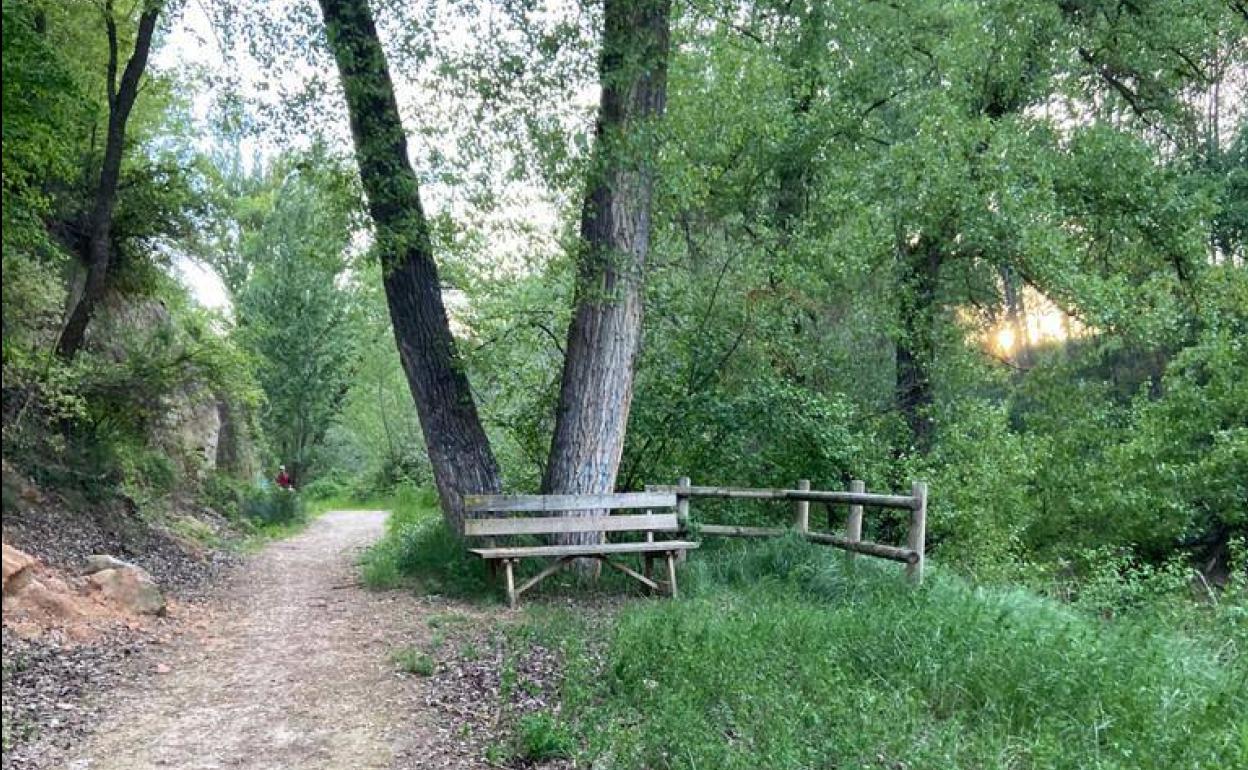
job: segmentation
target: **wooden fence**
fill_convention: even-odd
[[[927,486],[925,482],[913,482],[910,495],[899,495],[867,493],[863,481],[851,481],[850,491],[823,491],[810,489],[810,480],[800,480],[795,489],[769,489],[702,486],[694,486],[688,477],[682,477],[677,485],[646,485],[646,491],[675,493],[677,497],[677,514],[683,530],[688,527],[691,499],[699,498],[775,501],[789,501],[793,502],[794,520],[792,528],[757,527],[701,524],[696,528],[702,535],[734,537],[771,537],[783,535],[794,530],[810,541],[843,549],[852,555],[859,553],[905,563],[907,577],[916,584],[922,581],[925,559],[925,545]],[[865,507],[903,509],[911,511],[907,542],[904,548],[861,540],[862,520]],[[810,530],[810,506],[812,502],[823,503],[828,506],[828,529],[833,527],[832,504],[848,504],[844,536],[828,532],[818,532]]]

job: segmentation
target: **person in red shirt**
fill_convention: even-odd
[[[285,466],[283,465],[279,467],[279,472],[275,481],[279,488],[286,489],[293,489],[293,480],[287,472]]]

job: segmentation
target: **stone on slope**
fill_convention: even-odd
[[[150,574],[135,565],[110,555],[100,554],[95,554],[86,557],[83,572],[84,575],[90,575],[108,569],[137,569],[141,571],[150,578]]]
[[[141,614],[164,615],[166,608],[166,601],[156,584],[146,572],[136,567],[122,567],[101,570],[90,575],[87,582],[91,589],[98,590],[105,600],[121,608]]]

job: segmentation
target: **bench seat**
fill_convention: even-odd
[[[625,543],[610,543],[579,545],[564,545],[521,547],[470,548],[470,552],[486,559],[541,557],[579,557],[597,554],[654,553],[688,550],[700,547],[697,542],[673,540],[664,541]]]
[[[509,605],[515,607],[521,594],[564,567],[580,559],[594,559],[637,580],[652,590],[677,596],[675,557],[699,546],[695,541],[657,539],[656,534],[678,534],[682,527],[675,513],[676,499],[675,494],[642,492],[571,495],[471,495],[465,497],[465,508],[472,516],[464,522],[464,537],[484,540],[483,547],[468,548],[469,552],[503,568]],[[591,535],[601,543],[499,546],[496,539],[537,536],[566,541],[580,535]],[[514,570],[519,561],[528,558],[546,558],[554,562],[520,585],[516,586]],[[605,542],[610,533],[629,533],[644,536],[645,541],[613,543]],[[613,558],[631,554],[642,556],[643,571],[638,571]],[[666,561],[666,581],[652,576],[652,567],[655,560]],[[610,514],[611,511],[645,510],[644,514]]]

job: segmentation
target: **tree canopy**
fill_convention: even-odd
[[[1248,395],[1241,382],[1248,367],[1248,127],[1248,24],[1242,4],[1223,0],[1108,2],[936,0],[607,4],[295,2],[284,15],[242,0],[205,9],[145,2],[63,5],[4,1],[4,409],[7,443],[32,448],[44,430],[74,438],[116,408],[117,366],[172,393],[212,374],[213,390],[247,416],[258,455],[281,459],[307,481],[374,486],[435,481],[454,516],[462,493],[498,489],[637,487],[686,475],[713,483],[784,485],[805,477],[834,488],[862,478],[874,490],[930,480],[935,552],[970,571],[1006,571],[1033,560],[1054,564],[1106,547],[1146,560],[1192,559],[1216,572],[1248,524]],[[79,356],[54,356],[84,299],[97,293],[106,330],[127,305],[162,303],[164,330],[187,345],[122,347],[90,314]],[[223,282],[231,307],[216,318],[189,303],[169,272],[180,259],[207,264]],[[126,66],[147,34],[154,52],[120,126]],[[193,28],[229,63],[215,71],[175,56]],[[118,167],[107,229],[99,225],[111,157]],[[245,75],[257,62],[272,79]]]

